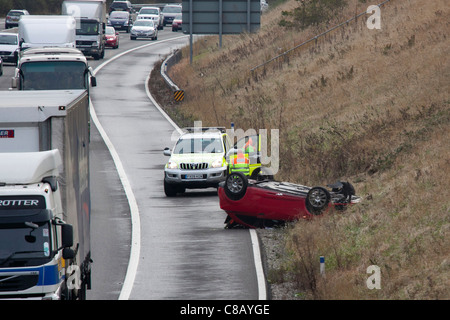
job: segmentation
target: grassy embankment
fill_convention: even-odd
[[[287,280],[295,282],[297,297],[314,299],[450,299],[450,246],[449,242],[450,198],[449,190],[450,156],[450,98],[449,23],[450,9],[446,1],[394,0],[381,9],[382,30],[368,30],[365,17],[271,64],[252,75],[249,69],[295,46],[357,13],[365,11],[368,5],[365,1],[349,0],[344,8],[338,10],[325,22],[305,28],[280,26],[279,21],[289,19],[281,11],[291,12],[300,2],[289,0],[263,15],[260,33],[224,37],[222,50],[218,48],[218,37],[205,37],[195,43],[193,65],[189,64],[188,47],[183,52],[184,59],[171,70],[171,77],[185,92],[185,101],[169,106],[170,113],[184,125],[192,125],[192,120],[202,120],[205,126],[228,126],[233,121],[239,129],[280,129],[280,170],[275,178],[310,185],[322,185],[339,179],[351,181],[364,202],[342,213],[333,213],[311,221],[300,221],[287,228],[283,238],[285,249],[279,269],[269,271],[269,279],[274,285]],[[368,290],[366,268],[375,264],[381,268],[381,289]],[[318,259],[320,255],[326,256],[326,278],[319,276]]]

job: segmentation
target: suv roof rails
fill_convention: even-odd
[[[181,129],[184,131],[186,131],[189,133],[198,132],[202,131],[200,132],[210,131],[208,130],[214,131],[216,130],[221,132],[222,133],[226,133],[226,128],[224,127],[186,127]]]

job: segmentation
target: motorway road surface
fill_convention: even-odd
[[[255,241],[248,230],[223,230],[225,214],[219,207],[216,189],[190,190],[175,198],[166,198],[163,189],[163,168],[168,158],[163,155],[163,148],[173,146],[172,135],[175,129],[146,95],[145,82],[154,64],[171,51],[188,43],[188,37],[172,32],[170,26],[159,32],[158,41],[143,40],[131,41],[128,34],[120,32],[120,48],[116,50],[108,49],[104,59],[98,61],[90,60],[90,64],[96,71],[98,87],[91,88],[91,97],[99,127],[92,125],[90,153],[92,210],[91,226],[93,270],[92,277],[92,290],[88,291],[88,299],[114,300],[119,298],[132,299],[183,299],[187,300],[210,299],[258,299],[265,291],[256,272],[253,251]],[[132,259],[129,269],[132,226],[129,200],[124,193],[123,180],[136,201],[140,228],[133,233],[141,235],[134,243],[134,249],[139,255]],[[121,180],[109,149],[100,135],[99,130],[105,134],[122,166],[125,178]],[[4,65],[4,74],[0,79],[0,90],[7,90],[15,67]],[[124,282],[128,282],[128,289],[123,287]],[[138,46],[138,50],[127,51]]]

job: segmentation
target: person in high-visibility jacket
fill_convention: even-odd
[[[251,137],[250,136],[247,142],[244,146],[244,149],[246,153],[256,152],[255,151],[255,149],[253,145],[253,141]]]
[[[229,160],[231,160],[230,173],[237,172],[241,172],[246,175],[249,175],[250,169],[249,167],[250,161],[247,154],[244,154],[242,150],[239,149],[237,152],[237,155],[233,156],[233,158]]]

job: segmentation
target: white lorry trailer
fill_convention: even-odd
[[[79,0],[69,1],[65,0],[62,4],[62,15],[72,15],[76,20],[76,47],[80,50],[87,56],[92,56],[95,60],[102,59],[104,56],[106,43],[105,28],[106,30],[106,0]]]
[[[86,90],[44,90],[40,91],[0,91],[0,198],[0,298],[57,299],[84,299],[91,283],[90,214],[89,145],[89,99]]]
[[[76,22],[75,18],[71,16],[55,15],[23,15],[19,21],[18,28],[19,42],[22,50],[33,47],[56,47],[75,48],[76,44]]]
[[[14,77],[12,79],[12,88],[16,88],[19,90],[55,90],[78,89],[84,89],[89,91],[89,86],[96,86],[96,81],[91,67],[89,67],[87,59],[82,52],[74,48],[66,48],[50,47],[48,48],[30,48],[20,53]]]

